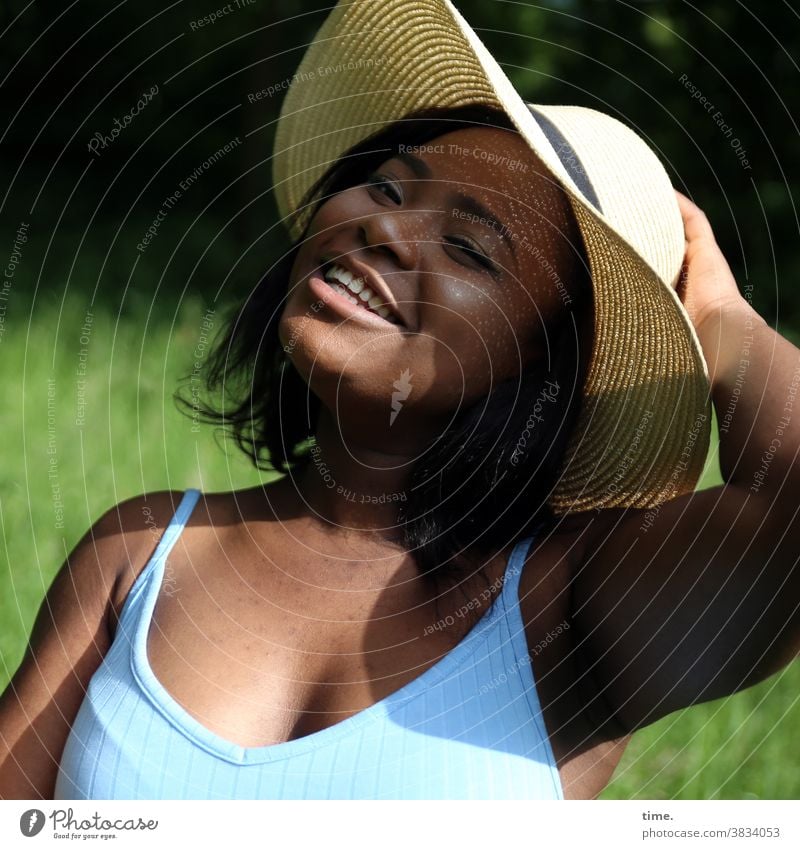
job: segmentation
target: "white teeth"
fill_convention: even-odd
[[[368,293],[367,297],[373,296],[374,294],[362,278],[357,278],[350,272],[338,265],[332,265],[324,275],[327,282],[331,283],[335,280],[341,283],[355,295],[359,295],[363,291]]]
[[[333,289],[354,304],[361,304],[389,322],[394,324],[398,323],[387,307],[382,304],[381,298],[370,289],[362,278],[357,278],[349,271],[338,265],[334,264],[324,273],[324,278]]]

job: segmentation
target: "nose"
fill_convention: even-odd
[[[384,211],[368,215],[359,223],[359,237],[364,248],[389,256],[403,269],[410,270],[416,267],[418,257],[420,224],[418,220],[412,220],[412,215],[405,211]]]

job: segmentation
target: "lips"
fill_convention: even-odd
[[[350,257],[339,257],[323,260],[323,279],[351,301],[391,323],[405,326],[405,321],[390,290],[383,279],[377,273]]]

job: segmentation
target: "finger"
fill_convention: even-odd
[[[687,242],[703,239],[710,239],[715,242],[712,228],[703,210],[687,197],[678,191],[674,189],[684,223],[685,235]]]

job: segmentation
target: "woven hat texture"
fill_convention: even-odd
[[[315,181],[351,146],[420,108],[483,103],[505,111],[529,145],[565,191],[582,233],[593,282],[595,309],[595,338],[587,373],[581,412],[566,450],[559,481],[549,500],[556,514],[605,507],[651,507],[694,489],[702,472],[709,446],[711,407],[707,367],[694,328],[675,291],[685,250],[682,220],[669,177],[657,155],[632,127],[603,112],[581,106],[526,103],[450,0],[357,0],[336,5],[306,52],[284,100],[276,132],[273,160],[273,183],[278,208],[295,240],[304,231],[312,206],[301,208],[302,200]]]

